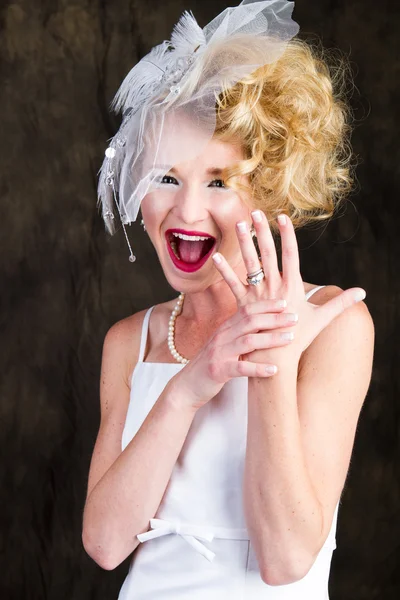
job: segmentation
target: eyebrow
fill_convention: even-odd
[[[224,172],[225,168],[213,167],[209,167],[206,171],[207,176],[208,175],[215,176],[221,176]],[[168,172],[174,173],[176,174],[177,173],[174,167],[168,169],[168,165],[155,165],[155,168],[159,169],[168,170]]]

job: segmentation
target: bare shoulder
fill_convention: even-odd
[[[328,349],[339,344],[344,354],[361,344],[369,355],[368,359],[372,358],[375,334],[373,321],[367,305],[363,300],[348,308],[341,313],[326,327],[325,327],[304,352],[301,358],[299,367],[303,370],[305,365],[312,366],[318,356],[326,355]],[[311,297],[309,301],[313,304],[320,306],[339,295],[344,291],[341,287],[334,285],[327,285],[315,292]],[[306,284],[306,293],[317,286],[310,284]]]
[[[146,313],[150,309],[146,308],[118,321],[110,327],[105,336],[103,348],[103,360],[109,364],[117,366],[126,387],[130,389],[131,376],[134,368],[138,361],[143,324]],[[151,317],[150,331],[148,337],[155,346],[166,338],[164,329],[167,325],[169,316],[176,300],[173,300],[155,305]]]
[[[112,365],[119,365],[119,370],[125,384],[129,387],[129,375],[133,365],[137,362],[139,354],[141,329],[146,310],[142,310],[118,321],[110,327],[105,336],[103,346],[103,362]]]

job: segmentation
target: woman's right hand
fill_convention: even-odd
[[[273,330],[287,328],[295,325],[296,321],[291,314],[282,312],[285,308],[279,305],[279,300],[260,300],[240,307],[234,315],[226,320],[213,334],[205,345],[199,352],[175,377],[179,382],[179,386],[184,389],[187,401],[193,409],[198,409],[214,397],[228,380],[237,377],[270,377],[276,373],[276,365],[256,363],[241,359],[241,356],[258,349],[275,347],[287,345],[291,342],[286,333]]]

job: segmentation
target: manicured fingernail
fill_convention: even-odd
[[[278,221],[280,225],[286,225],[286,216],[284,214],[280,214],[278,217]]]
[[[366,292],[363,290],[359,290],[354,293],[353,296],[356,301],[357,302],[363,300],[366,296]]]
[[[284,340],[293,340],[294,338],[294,333],[292,332],[283,332],[285,333],[281,333],[281,338]]]
[[[265,367],[265,371],[269,374],[275,374],[277,371],[277,367],[274,365],[269,365]]]
[[[260,222],[262,221],[262,217],[260,209],[255,211],[251,212],[252,217],[255,222]]]
[[[297,322],[298,320],[298,314],[294,313],[290,313],[286,314],[286,320],[290,322]]]
[[[216,263],[220,264],[222,262],[221,255],[219,253],[215,253],[212,257],[212,258]]]
[[[285,308],[287,305],[287,301],[283,299],[284,300],[281,300],[277,301],[277,307],[281,308]]]
[[[245,233],[247,229],[247,225],[245,221],[237,223],[237,227],[240,233]]]

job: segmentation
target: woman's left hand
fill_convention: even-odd
[[[282,254],[282,274],[279,270],[276,248],[268,222],[264,212],[255,210],[252,215],[260,252],[259,259],[247,224],[244,232],[237,225],[236,230],[247,274],[251,274],[263,268],[266,277],[257,285],[243,283],[221,254],[221,263],[213,262],[229,286],[237,301],[238,307],[263,299],[283,299],[287,301],[285,312],[298,314],[298,321],[290,328],[286,327],[280,331],[292,331],[295,337],[288,345],[272,348],[253,351],[245,355],[245,360],[251,360],[255,362],[268,362],[277,366],[279,370],[288,366],[297,366],[303,352],[323,329],[338,315],[365,297],[365,291],[361,288],[349,288],[320,306],[316,306],[306,300],[303,281],[300,272],[299,256],[296,236],[292,222],[286,215],[279,215],[278,221],[281,238]],[[256,211],[261,217],[259,223],[255,218]]]

